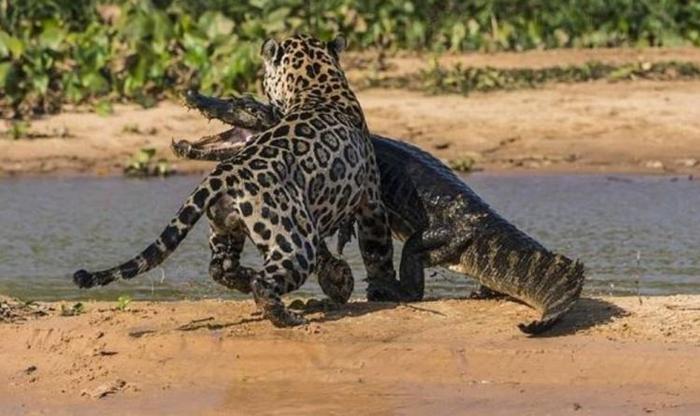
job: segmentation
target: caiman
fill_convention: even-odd
[[[525,333],[534,334],[547,330],[566,312],[570,310],[580,295],[584,280],[584,268],[582,263],[552,252],[499,215],[447,166],[428,153],[408,143],[373,134],[371,138],[381,174],[382,198],[389,212],[389,219],[393,236],[405,242],[401,257],[399,293],[402,301],[416,301],[422,299],[424,292],[424,267],[442,266],[473,278],[481,284],[476,297],[509,296],[534,308],[541,313],[541,319],[517,326]],[[181,157],[208,160],[225,160],[245,148],[246,137],[275,123],[279,116],[274,108],[247,96],[225,100],[206,96],[191,91],[186,94],[186,105],[199,111],[209,119],[214,118],[234,127],[226,132],[192,143],[185,141],[173,142],[173,150]],[[339,252],[350,239],[352,222],[339,229]]]

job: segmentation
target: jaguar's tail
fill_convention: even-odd
[[[157,239],[138,255],[130,260],[116,267],[96,272],[90,272],[81,269],[74,273],[73,280],[76,285],[82,288],[87,288],[99,285],[105,285],[117,279],[130,279],[153,268],[161,263],[171,254],[184,239],[193,226],[202,215],[205,210],[217,197],[216,190],[222,187],[222,181],[218,178],[206,178],[192,193]]]

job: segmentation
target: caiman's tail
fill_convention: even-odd
[[[216,196],[212,189],[218,189],[223,184],[219,178],[208,178],[197,187],[157,239],[138,255],[132,259],[118,266],[101,271],[91,273],[84,270],[80,270],[74,273],[73,278],[75,284],[83,289],[99,285],[105,285],[117,279],[130,279],[155,267],[164,261],[177,247],[184,239],[193,226],[202,215],[205,209],[212,203]]]
[[[480,234],[467,249],[461,258],[461,264],[467,268],[467,272],[489,288],[498,292],[506,294],[524,302],[540,311],[542,315],[541,319],[527,324],[520,324],[519,329],[525,333],[536,334],[547,330],[566,312],[570,310],[580,295],[584,280],[584,267],[582,263],[551,252],[507,222],[493,213],[493,216],[486,227],[479,230]]]

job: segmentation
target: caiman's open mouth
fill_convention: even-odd
[[[258,127],[251,124],[240,127],[236,126],[221,133],[204,137],[194,142],[186,140],[173,141],[171,146],[174,152],[178,157],[194,159],[220,160],[228,156],[232,156],[242,149],[251,138],[254,133],[251,128]],[[241,110],[231,105],[232,101],[215,99],[202,95],[195,91],[190,90],[185,95],[185,105],[189,108],[197,110],[209,119],[215,118],[229,124],[248,123],[248,120],[240,116]]]
[[[173,150],[178,157],[199,159],[198,158],[210,159],[215,158],[216,155],[227,154],[233,155],[242,149],[249,141],[253,135],[252,131],[238,127],[234,127],[221,133],[204,137],[194,142],[186,140],[173,141],[171,145]]]

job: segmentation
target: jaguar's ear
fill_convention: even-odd
[[[347,43],[345,37],[344,38],[341,34],[331,41],[327,43],[328,50],[337,57],[340,53],[344,51]]]
[[[274,39],[268,39],[262,44],[261,51],[261,56],[267,61],[272,61],[276,55],[277,51],[280,46]]]

